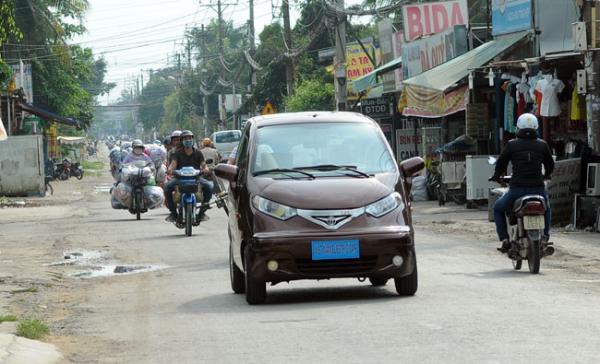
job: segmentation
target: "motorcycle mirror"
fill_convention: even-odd
[[[488,159],[488,163],[491,165],[495,165],[497,161],[497,158],[493,157],[494,156],[489,156]]]

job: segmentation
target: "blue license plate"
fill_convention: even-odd
[[[323,260],[346,259],[356,259],[360,257],[360,247],[359,240],[337,240],[335,241],[312,241],[312,260]]]

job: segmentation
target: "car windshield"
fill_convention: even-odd
[[[292,169],[310,173],[316,176],[334,176],[345,175],[361,178],[380,173],[396,172],[397,168],[386,142],[376,126],[366,123],[345,123],[313,123],[265,126],[258,129],[252,159],[252,174],[257,175],[269,175],[268,171],[289,177]],[[281,173],[283,169],[288,170],[286,174]]]
[[[237,131],[220,132],[222,133],[215,134],[214,142],[217,143],[230,143],[239,142],[241,138],[241,132],[236,130]]]

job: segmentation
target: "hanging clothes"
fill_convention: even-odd
[[[504,115],[504,130],[509,133],[515,133],[516,131],[515,118],[516,120],[516,99],[515,101],[516,93],[516,89],[515,85],[510,82],[512,81],[507,81],[503,83],[502,88],[505,92]]]
[[[499,128],[504,128],[504,113],[505,93],[502,87],[504,81],[503,81],[501,77],[497,77],[494,79],[495,91],[496,118],[497,126]]]
[[[571,105],[571,112],[570,119],[573,121],[579,121],[583,120],[586,115],[586,107],[584,98],[578,93],[576,88],[573,88],[572,94]]]

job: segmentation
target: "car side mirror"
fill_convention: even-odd
[[[228,164],[219,164],[215,167],[214,172],[214,174],[218,177],[229,181],[232,182],[236,181],[238,176],[239,170],[237,166]]]
[[[420,157],[415,157],[402,161],[400,164],[400,169],[404,177],[408,178],[413,176],[422,170],[425,166],[424,160]]]

